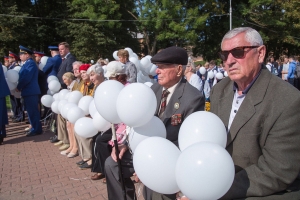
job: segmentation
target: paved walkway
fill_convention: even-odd
[[[101,180],[93,181],[89,177],[93,174],[88,170],[80,170],[75,163],[80,161],[80,157],[70,158],[61,155],[57,147],[50,143],[49,138],[54,135],[48,131],[41,135],[32,137],[26,137],[23,130],[27,125],[23,122],[21,123],[11,123],[8,127],[8,136],[4,141],[4,145],[0,145],[0,200],[25,200],[29,199],[44,200],[52,199],[59,200],[84,200],[93,199],[102,200],[107,199],[106,185],[101,182]]]
[[[4,144],[0,146],[0,160],[1,164],[0,189],[0,200],[15,200],[20,199],[24,200],[29,199],[45,200],[52,199],[62,200],[67,199],[71,200],[88,199],[107,199],[106,185],[99,181],[92,181],[89,177],[93,174],[88,170],[80,170],[75,163],[81,159],[79,157],[73,158],[68,158],[65,156],[60,155],[58,148],[47,140],[54,134],[46,131],[43,135],[32,137],[25,137],[24,133],[12,135],[8,134]]]

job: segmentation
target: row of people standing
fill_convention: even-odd
[[[270,55],[267,59],[266,66],[269,71],[283,80],[288,82],[299,90],[300,90],[300,64],[298,58],[298,57],[292,55],[290,56],[285,55],[283,56],[279,59],[275,61],[274,56]]]

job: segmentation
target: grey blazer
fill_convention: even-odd
[[[178,136],[179,130],[184,119],[189,115],[194,112],[199,111],[203,111],[204,109],[205,100],[201,92],[200,92],[195,88],[188,83],[183,77],[182,80],[178,83],[170,100],[167,105],[166,109],[162,117],[162,120],[165,125],[167,132],[167,139],[174,143],[178,147]],[[161,98],[163,87],[156,83],[151,87],[156,95],[157,103],[157,108],[155,114],[157,116],[160,106]],[[175,114],[181,114],[181,122],[177,125],[171,125],[171,117]],[[178,110],[175,104],[178,105]]]
[[[236,173],[233,184],[228,192],[222,199],[300,199],[300,194],[299,190],[300,186],[299,181],[296,179],[299,173],[300,165],[300,92],[288,83],[273,75],[264,67],[259,76],[248,92],[232,123],[228,135],[226,148],[234,161]],[[214,86],[211,92],[211,111],[220,117],[227,128],[229,119],[234,94],[233,89],[233,82],[228,78],[226,78]]]

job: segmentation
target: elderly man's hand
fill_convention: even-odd
[[[133,174],[134,178],[135,183],[136,182],[140,182],[140,180],[137,175],[136,173]]]
[[[17,92],[21,92],[16,88],[15,91]]]
[[[119,159],[123,159],[122,158],[124,154],[128,149],[128,147],[126,145],[122,144],[120,145],[118,145],[119,151]],[[115,147],[113,147],[112,150],[111,156],[114,161],[117,162],[116,151],[115,152]]]

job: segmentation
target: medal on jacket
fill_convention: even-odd
[[[179,109],[179,103],[175,103],[174,106],[174,107],[176,110]]]

